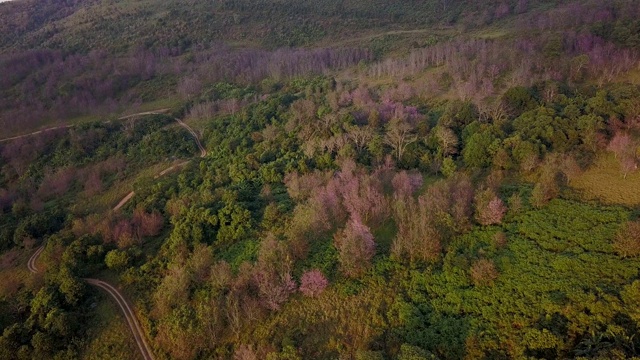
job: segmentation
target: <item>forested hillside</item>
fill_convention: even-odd
[[[626,359],[640,357],[640,15],[636,1],[438,1],[45,1],[20,0],[0,5],[0,313],[0,358],[15,359],[358,359]],[[151,354],[147,356],[130,318],[119,316],[124,303],[130,306]],[[126,301],[93,286],[101,281],[120,290]]]

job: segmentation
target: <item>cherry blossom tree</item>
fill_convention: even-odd
[[[145,212],[143,208],[136,208],[133,215],[132,221],[136,231],[138,238],[142,237],[155,236],[159,234],[162,229],[164,225],[164,218],[158,211],[154,211],[150,213]]]
[[[320,295],[328,285],[328,281],[324,275],[321,271],[317,269],[313,269],[305,272],[301,278],[301,284],[298,291],[302,292],[305,296],[312,297],[316,297]]]
[[[623,178],[626,179],[626,178],[629,173],[634,171],[638,169],[638,164],[634,156],[630,155],[625,155],[621,160],[620,158],[621,169],[623,173]]]
[[[421,173],[410,173],[406,171],[402,171],[394,175],[392,180],[392,184],[394,193],[394,197],[399,198],[404,198],[412,196],[423,184],[423,179]]]
[[[627,133],[617,132],[611,140],[607,146],[607,150],[613,152],[616,158],[621,158],[628,152],[632,142],[631,138]]]
[[[488,259],[481,259],[474,262],[470,270],[470,275],[473,282],[476,286],[487,286],[492,285],[497,278],[498,278],[499,274],[492,260]]]
[[[258,289],[260,298],[265,307],[271,310],[279,310],[282,305],[296,289],[296,283],[292,278],[290,273],[286,272],[281,274],[262,268],[258,268],[254,270],[253,278]]]
[[[497,196],[493,190],[488,189],[478,193],[475,198],[476,220],[482,225],[487,225],[500,224],[507,210],[507,208],[503,201]]]
[[[258,255],[258,261],[253,271],[253,280],[258,290],[259,298],[265,307],[271,310],[279,310],[280,307],[297,288],[296,284],[291,275],[292,260],[289,250],[285,243],[276,239],[275,235],[269,234],[261,243]]]
[[[240,345],[235,351],[233,356],[233,360],[256,360],[259,358],[258,357],[253,349],[253,346],[249,345]]]
[[[371,260],[375,254],[376,247],[373,236],[369,228],[358,219],[352,217],[348,222],[345,228],[337,232],[334,238],[334,244],[338,251],[338,255],[341,269],[344,274],[350,277],[356,277],[361,275],[369,266]]]
[[[609,151],[613,152],[620,163],[621,170],[625,179],[630,172],[637,170],[638,166],[637,155],[638,144],[628,134],[618,131],[611,140],[607,148]]]

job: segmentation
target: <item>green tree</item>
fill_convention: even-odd
[[[535,98],[532,90],[524,87],[514,87],[506,91],[502,98],[502,102],[509,114],[514,118],[518,117],[525,112],[534,109],[538,104]]]
[[[443,175],[448,178],[452,177],[455,173],[457,169],[457,166],[454,160],[450,157],[445,157],[447,158],[444,158],[440,169]]]
[[[105,257],[105,263],[108,268],[116,270],[122,270],[126,268],[129,264],[130,260],[131,260],[129,254],[125,251],[115,249],[117,250],[112,250],[107,253]]]
[[[397,360],[436,360],[438,359],[435,355],[419,347],[407,344],[402,344],[400,348],[400,352],[398,353]]]
[[[472,168],[480,168],[489,167],[492,162],[493,155],[497,149],[497,144],[499,143],[499,139],[492,135],[490,131],[485,130],[471,136],[465,145],[462,154],[465,165]]]

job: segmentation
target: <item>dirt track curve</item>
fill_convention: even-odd
[[[76,126],[75,124],[65,125],[52,127],[43,129],[29,133],[0,139],[0,142],[4,142],[18,139],[35,135],[50,131],[63,129],[67,129],[72,128]],[[118,118],[118,120],[124,120],[136,117],[147,115],[156,115],[165,114],[171,110],[167,108],[165,109],[161,109],[144,112],[141,112],[123,116]],[[189,131],[193,135],[202,154],[201,157],[206,156],[206,151],[200,142],[195,132],[187,125],[179,119],[174,118],[178,123]]]
[[[103,281],[96,279],[86,278],[85,281],[90,284],[101,288],[107,292],[111,297],[115,299],[123,313],[132,332],[142,355],[145,360],[154,360],[152,352],[148,345],[143,332],[135,315],[127,301],[115,287]]]
[[[198,136],[194,130],[189,126],[181,120],[177,118],[173,118],[178,124],[184,128],[192,135],[195,140],[198,147],[201,152],[201,157],[205,157],[207,154],[207,152],[200,141]],[[133,114],[120,117],[118,120],[123,120],[141,116],[150,115],[165,115],[171,109],[160,109],[156,110],[138,113]]]
[[[129,327],[140,350],[141,354],[145,360],[154,360],[153,354],[147,342],[141,327],[130,305],[119,291],[111,285],[101,280],[88,278],[84,279],[87,283],[100,288],[107,292],[117,303],[126,319]],[[37,259],[44,249],[44,245],[38,248],[30,258],[28,262],[28,267],[31,272],[37,275],[38,271],[36,265]]]
[[[201,156],[199,157],[203,158],[207,155],[207,151],[206,150],[201,143],[198,136],[192,128],[190,127],[185,123],[179,119],[178,118],[174,118],[180,125],[189,131],[194,138],[198,147],[199,148],[201,152]]]
[[[43,250],[44,250],[44,246],[40,246],[36,251],[30,258],[27,265],[30,272],[34,273],[34,274],[38,272],[38,270],[35,264],[37,259]]]
[[[30,133],[11,137],[2,139],[0,139],[0,142],[4,142],[18,139],[34,135],[54,130],[62,129],[66,129],[74,127],[76,125],[63,125],[65,126],[60,126],[48,128],[37,131]]]
[[[184,128],[192,135],[195,140],[198,147],[201,153],[200,157],[203,158],[207,155],[207,152],[200,141],[198,136],[194,130],[189,126],[178,118],[173,118],[178,124]],[[119,120],[122,120],[139,116],[150,115],[158,115],[166,113],[170,109],[163,109],[159,110],[140,113],[124,116],[119,118]],[[130,191],[113,209],[113,211],[117,211],[129,201],[135,195],[135,191]],[[164,170],[154,177],[156,179],[174,169],[185,165],[189,162],[187,161],[170,167]]]
[[[18,139],[30,136],[39,134],[50,131],[62,129],[66,129],[71,128],[77,126],[74,124],[68,124],[70,125],[65,125],[47,128],[29,133],[6,138],[0,139],[0,142],[4,142]],[[128,115],[121,117],[117,120],[122,120],[137,116],[140,116],[152,114],[163,114],[169,111],[171,109],[160,109],[155,111],[144,112]]]
[[[145,360],[154,360],[153,354],[147,342],[141,327],[130,305],[119,291],[113,286],[106,282],[96,279],[86,278],[85,281],[90,284],[100,288],[107,292],[117,303],[126,319],[129,327],[139,348],[141,354]],[[200,157],[205,157],[207,153],[194,130],[185,123],[179,119],[174,118],[178,124],[187,130],[194,138],[201,153]],[[44,245],[41,245],[29,259],[27,265],[30,272],[36,274],[39,272],[36,265],[37,260],[44,249]],[[120,117],[119,120],[123,120],[139,116],[165,114],[170,109],[162,109],[153,111],[138,113]],[[23,135],[5,139],[1,139],[0,142],[24,137],[56,129],[67,128],[75,126],[73,125],[46,129]],[[117,211],[131,199],[136,193],[132,191],[123,198],[112,211]],[[174,165],[160,172],[155,178],[159,177],[178,167],[186,165],[189,161],[187,161]]]
[[[126,195],[113,209],[113,211],[117,211],[129,201],[135,194],[135,193],[136,192],[132,191]]]
[[[153,354],[147,342],[141,327],[131,306],[119,291],[112,285],[102,280],[87,278],[85,281],[90,284],[100,288],[107,292],[117,303],[123,314],[138,346],[141,354],[145,360],[154,360]],[[207,154],[206,150],[202,145],[195,131],[179,119],[174,118],[180,126],[184,127],[194,138],[201,153],[201,157],[205,157]],[[44,245],[39,247],[29,259],[27,265],[30,272],[36,274],[39,272],[36,264],[38,258],[44,249]],[[166,113],[169,109],[158,110],[134,114],[121,117],[119,120],[123,120],[139,116],[159,114]],[[0,140],[0,142],[16,139],[52,130],[73,127],[73,125],[46,129],[23,135]],[[131,192],[119,202],[114,211],[119,209],[133,197],[135,193]],[[159,173],[156,177],[157,178],[178,167],[185,165],[188,161],[171,166]]]

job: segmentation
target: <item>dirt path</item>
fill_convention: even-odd
[[[43,129],[41,130],[26,134],[7,138],[1,139],[0,138],[0,142],[4,142],[18,139],[50,131],[61,129],[66,129],[76,126],[74,125],[63,125],[65,126],[60,126]]]
[[[173,118],[177,123],[188,131],[193,137],[198,147],[201,152],[201,157],[205,157],[207,154],[207,152],[200,141],[199,137],[195,131],[188,125],[181,120],[177,118]],[[138,113],[125,116],[119,118],[119,120],[123,120],[135,117],[147,115],[162,115],[171,110],[169,109],[162,109],[158,110],[151,111]]]
[[[69,125],[65,125],[47,128],[29,133],[6,138],[0,140],[0,142],[4,142],[18,139],[39,134],[50,131],[54,130],[65,129],[71,128],[76,126],[74,123]],[[171,109],[159,109],[157,110],[137,113],[120,117],[118,120],[125,120],[129,118],[140,116],[158,114],[164,114]]]
[[[136,113],[119,117],[118,120],[123,120],[135,117],[147,115],[152,115],[165,114],[171,110],[172,109],[166,108],[165,109],[161,109],[144,112]]]
[[[132,191],[124,197],[113,209],[113,211],[117,211],[118,210],[128,202],[135,194],[135,193],[136,192]]]
[[[130,305],[119,291],[111,285],[101,280],[86,278],[87,283],[100,288],[107,292],[117,303],[121,310],[126,320],[143,357],[146,360],[154,360],[153,354],[147,342],[141,327]],[[178,124],[187,130],[194,138],[201,153],[200,157],[206,157],[207,151],[202,145],[195,131],[180,119],[174,118]],[[27,266],[31,273],[36,274],[39,272],[36,265],[37,260],[44,249],[44,245],[37,249],[28,261]],[[134,114],[121,117],[119,120],[129,119],[138,116],[161,114],[166,113],[169,109],[158,110]],[[129,201],[135,194],[133,191],[128,194],[114,207],[113,211],[117,211]],[[62,128],[67,128],[75,126],[70,124],[69,126],[53,128],[38,131],[33,133],[6,139],[0,141],[6,141],[36,134],[46,131]],[[174,165],[160,172],[155,178],[159,177],[178,167],[186,165],[189,161],[187,161]]]
[[[200,157],[203,158],[207,156],[207,152],[200,141],[198,136],[194,130],[188,125],[178,118],[173,119],[181,126],[187,130],[193,137],[201,153]],[[163,109],[160,110],[134,114],[119,118],[120,119],[125,119],[134,117],[138,116],[163,114],[163,110],[165,112],[170,109]],[[136,194],[132,191],[123,198],[113,209],[113,211],[117,211],[123,206]],[[174,169],[181,166],[186,165],[188,161],[172,166],[164,170],[154,177],[156,179]]]
[[[156,179],[175,169],[179,167],[181,167],[189,163],[190,161],[188,160],[181,163],[179,163],[168,168],[162,171],[157,175],[153,178]]]
[[[136,342],[144,359],[147,360],[153,360],[154,358],[152,352],[147,343],[144,334],[138,321],[130,305],[118,290],[110,284],[100,280],[87,278],[85,281],[90,284],[99,287],[108,293],[117,303],[125,317],[130,328],[134,336]]]
[[[96,279],[84,279],[87,283],[100,288],[107,292],[117,303],[121,310],[126,320],[143,357],[146,360],[154,360],[153,354],[147,342],[141,327],[131,307],[122,294],[113,286],[103,281]],[[36,265],[38,258],[44,250],[44,245],[38,248],[28,260],[27,267],[31,273],[36,274],[39,272]],[[196,133],[187,125],[179,119],[175,119],[181,126],[188,130],[195,140],[201,152],[201,157],[205,157],[207,153],[199,140]],[[38,131],[28,134],[0,140],[0,142],[7,141],[33,135],[52,130],[73,127],[73,125],[51,128]],[[118,119],[122,120],[138,116],[158,114],[166,113],[170,109],[162,109],[160,110],[145,112],[124,116]],[[132,191],[119,202],[114,209],[116,211],[129,201],[136,193]],[[176,168],[186,164],[190,161],[186,161],[172,166],[162,171],[156,178],[163,175]]]
[[[141,327],[130,305],[119,291],[111,285],[101,280],[88,278],[84,281],[94,286],[99,287],[106,291],[117,303],[121,310],[125,318],[137,344],[144,359],[147,360],[154,360],[153,354],[147,342]],[[44,245],[38,248],[30,258],[27,265],[29,270],[35,275],[39,272],[36,266],[36,263],[38,258],[44,249]]]
[[[201,156],[199,157],[203,158],[207,155],[207,151],[206,150],[202,145],[197,134],[196,134],[194,130],[185,123],[179,119],[178,118],[174,118],[181,126],[189,131],[194,138],[197,144],[197,145],[201,152]]]
[[[44,249],[44,245],[38,248],[30,258],[27,265],[30,272],[34,274],[38,273],[38,268],[37,270],[36,263],[37,259],[41,253]]]
[[[175,165],[168,167],[170,168],[165,169],[155,176],[154,175],[154,179],[158,179],[158,178],[179,167],[181,167],[189,163],[191,161],[185,161]],[[132,191],[126,195],[113,209],[112,211],[117,211],[135,196],[135,193],[136,192]],[[206,156],[206,152],[205,150],[205,154]]]

